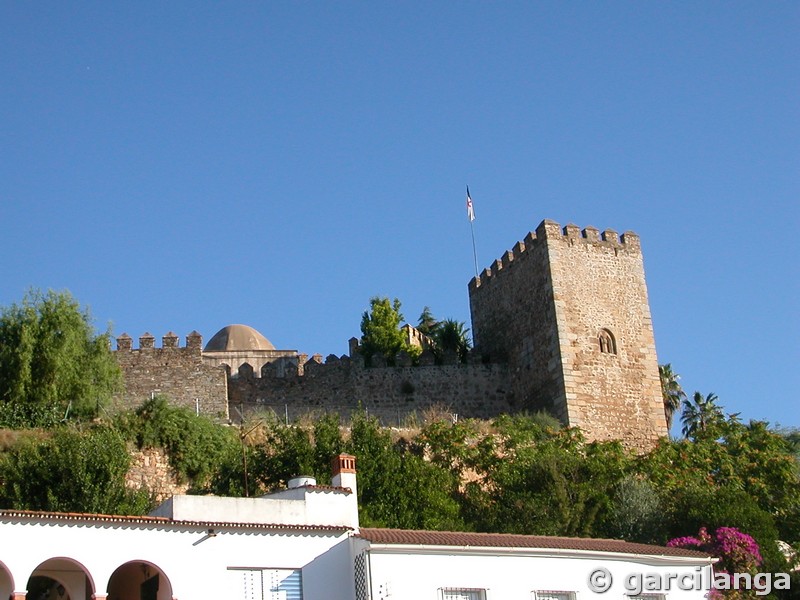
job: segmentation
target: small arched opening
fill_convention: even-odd
[[[616,355],[617,353],[617,347],[616,340],[613,334],[609,329],[604,328],[599,331],[598,338],[600,353]]]
[[[85,567],[73,559],[60,557],[50,559],[40,564],[33,572],[28,580],[26,588],[28,600],[91,600],[95,592],[94,584]]]
[[[13,577],[5,564],[0,561],[0,598],[10,598],[12,593],[14,590],[14,582]]]
[[[119,566],[110,577],[107,589],[108,595],[108,600],[172,600],[172,588],[171,583],[165,573],[158,566],[146,561],[132,561]]]
[[[244,362],[239,366],[238,371],[238,376],[242,378],[254,378],[254,370],[252,366],[249,362]]]

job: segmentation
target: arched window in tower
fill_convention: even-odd
[[[610,330],[606,329],[601,329],[598,336],[599,346],[601,353],[617,355],[617,347],[615,339]]]

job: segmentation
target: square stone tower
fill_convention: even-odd
[[[567,225],[563,229],[553,221],[545,220],[530,234],[468,284],[475,349],[491,361],[509,364],[514,394],[526,409],[547,409],[567,425],[580,427],[589,440],[621,439],[628,447],[646,450],[667,433],[639,236],[629,231],[619,237],[616,232]]]

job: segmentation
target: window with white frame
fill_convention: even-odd
[[[576,600],[576,593],[568,591],[540,590],[538,590],[533,592],[533,596],[532,600]]]
[[[485,589],[469,588],[441,588],[441,600],[486,600]]]
[[[302,583],[302,571],[298,569],[269,569],[247,568],[230,568],[229,573],[230,582],[234,587],[231,597],[246,600],[303,600]]]

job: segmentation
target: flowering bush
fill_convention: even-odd
[[[668,542],[666,546],[700,550],[719,558],[718,570],[734,573],[755,573],[763,561],[758,545],[751,536],[731,527],[718,527],[712,536],[704,526],[695,537],[690,536],[676,538]]]
[[[696,537],[690,536],[676,538],[669,541],[666,546],[698,550],[720,559],[714,571],[718,574],[749,573],[754,575],[763,561],[758,544],[751,536],[731,527],[720,527],[715,530],[713,535],[709,534],[706,528],[702,527]],[[724,595],[712,589],[709,598],[743,598],[749,596],[735,592]]]

